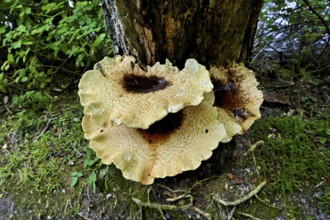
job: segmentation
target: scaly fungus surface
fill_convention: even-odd
[[[171,63],[167,60],[164,65],[157,63],[151,67],[147,66],[147,72],[140,68],[134,57],[130,56],[117,56],[113,58],[107,57],[95,65],[94,70],[87,71],[80,80],[79,87],[79,93],[81,104],[85,107],[84,114],[95,118],[107,112],[106,116],[117,125],[123,124],[130,127],[147,129],[153,123],[163,118],[169,113],[175,113],[187,106],[195,106],[201,103],[204,97],[204,93],[212,91],[213,87],[207,70],[194,59],[187,59],[184,69],[180,71],[177,67],[173,67]]]
[[[152,184],[155,178],[162,178],[176,175],[184,171],[196,169],[201,163],[212,155],[212,151],[222,142],[229,142],[235,134],[240,134],[247,130],[260,115],[259,109],[263,99],[262,92],[256,88],[258,84],[253,73],[242,65],[234,64],[228,67],[213,67],[208,71],[194,59],[187,59],[184,69],[179,70],[168,61],[163,65],[158,63],[144,71],[131,56],[117,56],[113,58],[105,58],[95,65],[94,69],[85,73],[79,84],[79,92],[80,100],[84,108],[84,116],[82,124],[86,139],[90,140],[89,145],[104,164],[113,164],[122,171],[124,177],[145,184]]]
[[[224,124],[229,136],[227,140],[230,140],[234,134],[241,133],[249,129],[249,127],[253,124],[255,120],[261,117],[260,111],[260,107],[263,101],[263,94],[257,87],[259,83],[257,81],[253,72],[245,67],[243,64],[233,64],[227,68],[221,67],[211,67],[210,71],[212,82],[214,85],[215,101],[214,105],[218,108],[219,116],[219,121]]]
[[[214,93],[205,94],[205,100],[198,106],[189,106],[176,113],[169,114],[161,120],[155,123],[147,129],[134,128],[123,125],[116,125],[115,123],[99,124],[89,115],[85,115],[83,119],[83,128],[85,133],[85,137],[90,140],[90,147],[96,151],[97,156],[101,159],[104,164],[114,164],[122,171],[125,178],[140,182],[143,184],[149,184],[153,183],[155,178],[162,178],[168,176],[173,176],[188,170],[194,170],[200,165],[202,161],[207,159],[212,155],[212,151],[217,147],[219,142],[227,135],[223,125],[217,120],[217,109],[213,107],[214,99]]]

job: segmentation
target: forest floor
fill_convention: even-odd
[[[49,92],[46,97],[36,95],[38,91],[22,97],[9,97],[0,95],[1,102],[0,108],[0,219],[171,219],[330,219],[330,106],[330,76],[294,79],[272,74],[259,74],[260,87],[266,96],[261,109],[263,117],[255,123],[247,133],[236,137],[229,144],[222,144],[214,151],[213,156],[194,171],[189,171],[171,178],[157,179],[152,186],[144,186],[123,178],[120,171],[113,166],[102,165],[84,139],[81,127],[82,110],[76,90],[77,82],[72,84],[71,88]],[[225,202],[238,201],[232,204]]]

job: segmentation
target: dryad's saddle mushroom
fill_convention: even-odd
[[[257,83],[252,72],[241,65],[233,65],[227,68],[221,67],[217,68],[213,67],[208,71],[194,59],[187,59],[184,69],[180,71],[167,60],[164,65],[157,63],[145,71],[141,69],[134,58],[130,56],[117,56],[113,58],[106,58],[96,64],[94,69],[85,73],[79,84],[79,92],[80,100],[84,108],[84,116],[82,124],[86,139],[90,140],[90,146],[104,164],[113,164],[121,170],[125,178],[147,184],[153,183],[155,178],[162,178],[168,176],[173,176],[187,170],[194,170],[200,165],[202,161],[208,159],[220,142],[228,142],[236,133],[241,133],[249,128],[255,119],[260,117],[259,107],[262,101],[262,94],[257,88]]]
[[[101,125],[96,124],[92,117],[88,115],[83,118],[83,126],[86,138],[91,140],[90,147],[95,150],[98,157],[100,157],[103,163],[108,164],[114,163],[122,171],[125,178],[137,181],[146,184],[152,184],[155,178],[160,178],[168,176],[173,176],[184,171],[196,169],[201,163],[201,161],[208,159],[212,154],[212,150],[218,146],[219,141],[225,137],[226,133],[222,124],[217,121],[217,109],[213,107],[214,97],[214,93],[209,93],[201,104],[195,107],[191,106],[187,107],[176,113],[169,114],[164,118],[150,126],[149,129],[132,128],[124,125],[116,125],[112,123]]]
[[[219,113],[219,121],[224,124],[229,136],[232,136],[243,131],[248,130],[255,120],[261,117],[260,111],[260,107],[263,101],[263,94],[257,87],[258,83],[253,72],[245,67],[243,64],[234,64],[226,68],[222,67],[211,67],[210,71],[212,82],[214,85],[214,91],[216,99],[214,104],[217,108]]]
[[[134,57],[128,56],[117,56],[114,58],[105,58],[94,66],[94,70],[88,71],[82,76],[79,86],[79,93],[81,104],[85,107],[84,114],[93,117],[101,115],[107,110],[109,119],[118,125],[122,124],[131,127],[147,129],[150,125],[166,116],[169,113],[174,113],[179,111],[185,107],[191,105],[195,106],[201,103],[204,97],[203,93],[212,91],[213,87],[207,70],[194,59],[187,59],[184,69],[180,71],[167,60],[164,66],[157,62],[153,67],[148,67],[147,71],[142,70],[139,66]]]

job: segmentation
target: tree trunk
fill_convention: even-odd
[[[147,65],[153,65],[156,61],[164,62],[166,58],[179,67],[182,67],[186,59],[190,58],[194,58],[199,62],[209,67],[211,65],[224,65],[228,62],[248,62],[251,53],[254,35],[256,30],[258,18],[264,0],[184,0],[180,1],[164,0],[101,0],[107,26],[113,42],[113,54],[130,55],[136,56],[142,66]]]

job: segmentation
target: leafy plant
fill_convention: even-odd
[[[40,89],[44,89],[52,82],[60,77],[63,80],[69,77],[76,77],[87,68],[90,68],[97,61],[106,55],[111,55],[111,43],[105,28],[102,11],[98,0],[88,1],[76,1],[73,6],[73,1],[60,0],[55,2],[48,0],[44,0],[36,2],[29,0],[6,0],[0,2],[0,40],[2,44],[0,48],[0,91],[5,92],[11,87],[19,88],[21,90]]]
[[[96,186],[97,176],[95,172],[92,172],[88,178],[88,184],[92,187],[94,194],[96,191]]]
[[[74,187],[78,182],[79,178],[83,176],[83,173],[82,172],[78,172],[76,171],[71,173],[72,178],[71,185],[69,186]]]
[[[27,108],[31,108],[34,110],[42,109],[43,108],[47,108],[50,104],[50,97],[44,92],[32,90],[30,91],[28,91],[21,95],[15,95],[12,97],[11,108],[16,109]]]
[[[84,167],[87,168],[85,167],[90,167],[94,165],[95,164],[97,163],[95,162],[99,162],[99,158],[95,157],[92,159],[91,160],[91,155],[90,151],[91,150],[87,151],[86,158],[84,161]]]
[[[91,155],[91,150],[89,149],[86,154],[86,158],[84,161],[83,166],[86,168],[92,168],[92,171],[90,175],[89,176],[87,181],[89,186],[92,187],[93,192],[95,193],[96,191],[96,185],[98,178],[96,173],[99,171],[101,164],[97,162],[100,162],[100,159],[97,157],[95,156],[92,160]],[[94,166],[95,164],[96,166],[96,167]]]

